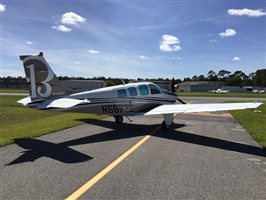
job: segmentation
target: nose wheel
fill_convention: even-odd
[[[123,120],[123,117],[121,116],[115,116],[115,122],[118,124],[122,124]]]

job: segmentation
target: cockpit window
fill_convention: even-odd
[[[161,92],[159,88],[155,85],[151,84],[149,84],[149,89],[150,87],[151,94],[161,94]]]
[[[139,88],[141,96],[142,95],[148,95],[149,94],[148,87],[147,85],[140,85],[138,86]]]
[[[128,89],[130,97],[131,96],[137,96],[137,91],[135,87],[131,87],[129,88]]]
[[[126,90],[124,89],[119,89],[121,90],[117,90],[118,96],[119,97],[126,97],[127,95]]]

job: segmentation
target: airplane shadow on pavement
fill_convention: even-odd
[[[159,124],[151,125],[142,125],[129,123],[117,124],[111,121],[99,120],[86,120],[82,119],[84,122],[98,126],[105,127],[112,130],[105,132],[59,143],[54,143],[36,139],[22,139],[14,141],[16,144],[25,150],[22,155],[9,163],[7,165],[17,164],[27,162],[32,162],[41,157],[47,157],[65,163],[76,163],[89,161],[94,158],[70,148],[71,146],[94,143],[123,139],[147,135],[156,128]],[[253,155],[257,156],[266,157],[266,153],[260,148],[246,144],[242,144],[221,139],[214,138],[206,136],[198,135],[191,133],[180,131],[177,129],[185,126],[185,124],[173,124],[170,130],[166,132],[161,130],[157,131],[153,136],[171,140],[204,146]]]

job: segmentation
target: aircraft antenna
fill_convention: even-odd
[[[126,84],[122,78],[121,79],[122,83],[125,85]]]

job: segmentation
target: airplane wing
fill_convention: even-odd
[[[50,100],[45,100],[45,101],[40,103],[37,108],[41,109],[52,108],[69,108],[75,106],[79,104],[91,102],[87,100],[83,100],[68,98],[58,98],[60,99]],[[33,100],[32,102],[30,97],[26,97],[16,102],[23,104],[25,106],[26,106],[31,103],[35,103],[34,102]]]
[[[233,103],[205,104],[180,104],[166,105],[162,105],[155,108],[143,114],[146,115],[150,115],[165,114],[184,113],[203,112],[225,111],[228,110],[236,110],[250,108],[256,108],[262,104],[262,103],[253,102],[251,103]]]

